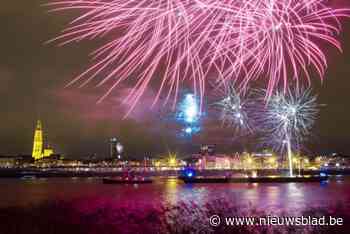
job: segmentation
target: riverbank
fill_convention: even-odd
[[[47,169],[28,168],[24,169],[0,169],[0,178],[18,178],[29,177],[46,178],[85,177],[103,177],[122,176],[123,174],[120,169],[114,170],[110,168],[104,169],[103,168],[97,169],[92,168],[88,170],[57,169]],[[288,175],[288,170],[278,169],[267,169],[263,170],[197,170],[197,176],[209,176],[246,175],[250,175],[254,172],[258,176],[284,175]],[[157,176],[168,177],[172,177],[179,176],[180,172],[177,170],[144,170],[140,168],[134,170],[133,174],[149,177]],[[332,169],[328,170],[307,170],[295,171],[296,175],[320,175],[321,172],[325,173],[329,175],[350,175],[350,169],[343,169],[339,170]]]

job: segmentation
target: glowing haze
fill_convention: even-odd
[[[279,86],[287,87],[291,82],[296,85],[303,80],[309,81],[314,71],[322,80],[327,66],[327,60],[322,44],[329,44],[341,50],[337,37],[341,30],[340,17],[350,17],[350,9],[333,9],[326,0],[57,0],[48,5],[55,11],[77,10],[78,16],[62,34],[53,40],[65,44],[90,39],[104,38],[108,41],[92,53],[94,64],[73,80],[70,84],[78,83],[82,87],[96,79],[98,87],[106,83],[111,84],[105,95],[101,96],[101,101],[124,81],[133,82],[133,87],[124,100],[131,104],[130,112],[153,81],[157,79],[158,91],[154,98],[154,104],[163,96],[165,103],[172,99],[173,105],[177,102],[179,89],[183,83],[191,84],[195,94],[199,93],[201,105],[205,91],[206,81],[211,77],[222,83],[238,81],[243,89],[251,80],[266,79],[267,95],[271,96],[274,90]]]

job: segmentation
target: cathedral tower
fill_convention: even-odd
[[[43,156],[43,136],[42,125],[40,120],[38,120],[37,123],[36,128],[34,134],[34,139],[33,146],[32,157],[36,160],[41,159]]]

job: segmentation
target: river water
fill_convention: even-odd
[[[13,207],[22,208],[39,206],[46,203],[63,201],[73,204],[76,210],[83,214],[92,214],[98,210],[106,213],[117,209],[128,210],[129,214],[147,212],[151,209],[162,207],[163,211],[169,208],[184,205],[185,209],[182,209],[181,217],[187,219],[193,216],[192,210],[210,205],[219,203],[224,206],[235,207],[232,211],[232,216],[237,213],[238,206],[242,215],[244,209],[261,211],[269,215],[300,215],[306,210],[315,209],[333,210],[340,206],[346,211],[350,211],[350,177],[332,177],[327,183],[282,183],[250,184],[246,183],[238,184],[200,184],[188,185],[176,179],[157,178],[153,184],[135,185],[104,185],[100,178],[70,178],[30,179],[26,180],[16,179],[0,179],[0,208]],[[119,215],[124,216],[124,211]],[[187,203],[190,208],[186,208]]]

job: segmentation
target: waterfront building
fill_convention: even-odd
[[[242,152],[244,153],[224,154],[216,154],[212,155],[204,154],[206,155],[199,154],[191,156],[196,159],[196,167],[200,169],[219,170],[226,170],[230,169],[241,170],[264,169],[275,169],[278,167],[278,163],[277,159],[273,154],[257,153],[252,153]]]
[[[43,156],[44,157],[49,157],[54,154],[54,152],[52,148],[46,148],[48,149],[44,149]]]
[[[215,145],[211,144],[213,145],[202,145],[200,151],[201,154],[204,155],[214,155],[215,153]]]
[[[43,136],[42,125],[40,120],[38,120],[37,123],[36,128],[34,134],[34,139],[33,146],[32,157],[36,160],[38,160],[42,158],[43,156]]]
[[[110,150],[110,158],[116,158],[117,156],[117,145],[118,141],[117,138],[113,137],[114,138],[110,138],[109,142]]]
[[[40,120],[38,120],[37,123],[34,133],[33,147],[32,156],[34,160],[39,160],[44,158],[45,157],[49,157],[54,154],[54,150],[49,146],[48,147],[44,147],[44,140],[42,124]]]
[[[15,156],[0,156],[0,168],[14,168],[30,166],[32,162],[32,156],[30,155],[19,155]]]
[[[13,168],[16,164],[16,158],[14,157],[4,156],[0,156],[0,168]]]
[[[194,158],[197,158],[197,161],[196,166],[200,169],[219,170],[228,169],[232,169],[235,162],[236,158],[228,155],[223,154],[207,155],[209,154],[205,155],[193,155]]]

